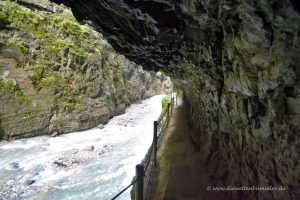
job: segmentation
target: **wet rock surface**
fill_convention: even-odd
[[[41,174],[45,171],[47,167],[51,166],[46,165],[44,166],[39,166],[32,170],[29,174],[25,175],[21,175],[9,180],[3,181],[0,180],[0,189],[1,187],[0,196],[0,200],[25,199],[23,198],[27,197],[41,189],[41,187],[47,187],[40,183],[42,179]],[[96,147],[92,145],[84,149],[78,150],[71,153],[67,153],[60,157],[52,161],[52,167],[56,168],[59,173],[59,170],[69,170],[85,164],[85,162],[88,162],[106,153],[107,152],[112,150],[113,146],[111,145],[104,145],[101,147]],[[11,167],[10,170],[21,171],[23,170],[16,161],[12,161],[9,165]]]
[[[40,186],[35,185],[36,182],[39,182],[40,178],[40,173],[44,171],[46,167],[40,166],[32,170],[31,174],[18,176],[17,177],[10,180],[2,181],[0,181],[0,185],[1,189],[0,194],[0,199],[2,200],[6,200],[23,199],[27,196],[34,193],[38,190]]]
[[[111,117],[123,113],[128,105],[171,89],[171,80],[163,74],[144,71],[141,66],[134,63],[114,51],[101,34],[97,32],[87,24],[79,24],[74,18],[70,10],[65,7],[46,1],[27,0],[16,3],[2,1],[0,7],[0,96],[0,139],[8,140],[47,134],[53,136],[94,127],[101,123],[106,123]]]
[[[252,193],[243,191],[236,193],[228,191],[223,199],[300,199],[300,193],[300,148],[300,127],[298,107],[300,95],[300,76],[299,59],[300,51],[299,26],[300,22],[299,11],[296,1],[281,0],[267,1],[229,1],[225,0],[205,1],[176,1],[166,0],[132,1],[122,0],[118,1],[52,0],[70,6],[75,17],[80,21],[90,20],[116,50],[147,69],[161,69],[177,80],[178,85],[184,90],[186,100],[189,105],[191,126],[195,130],[191,136],[199,150],[199,155],[206,161],[198,163],[199,173],[203,170],[207,173],[199,175],[199,179],[204,175],[205,185],[217,186],[238,185],[273,186],[280,185],[289,188],[278,196],[271,191],[259,195],[257,191]]]
[[[105,153],[113,148],[113,146],[109,145],[104,145],[104,146],[100,148],[96,148],[92,145],[84,150],[79,150],[72,153],[74,154],[63,155],[65,156],[60,157],[53,162],[54,165],[59,168],[59,167],[66,168],[71,167],[82,164],[82,163],[97,157]]]

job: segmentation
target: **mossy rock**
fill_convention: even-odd
[[[1,94],[0,92],[0,97],[9,97],[11,96],[16,98],[20,100],[26,104],[29,105],[31,104],[31,101],[29,97],[24,94],[19,85],[17,81],[13,79],[6,79],[8,80],[4,80],[0,81],[0,88]]]

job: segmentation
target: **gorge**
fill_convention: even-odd
[[[186,101],[189,105],[189,114],[191,126],[198,130],[190,136],[198,147],[203,160],[198,164],[200,169],[206,169],[199,172],[199,177],[209,181],[205,185],[283,185],[289,189],[281,193],[263,192],[228,191],[223,199],[298,199],[300,194],[300,165],[299,161],[300,145],[299,135],[300,121],[300,109],[299,60],[300,51],[299,28],[300,21],[299,12],[299,2],[286,0],[247,0],[243,1],[235,0],[182,0],[178,1],[164,0],[122,0],[118,1],[108,0],[99,1],[95,0],[52,0],[58,3],[62,3],[71,8],[76,19],[80,21],[90,21],[117,51],[148,69],[159,69],[170,75],[185,92]],[[205,199],[215,199],[207,195]]]
[[[87,24],[78,24],[69,9],[47,1],[40,1],[28,0],[15,3],[8,1],[1,1],[0,16],[0,105],[0,139],[7,140],[49,134],[54,135],[88,129],[96,126],[101,123],[105,124],[113,116],[123,113],[130,104],[155,95],[163,93],[172,89],[170,78],[161,73],[144,71],[140,66],[130,61],[123,56],[115,52],[103,37]]]
[[[16,69],[8,74],[1,68],[1,78],[7,80],[8,85],[1,85],[1,91],[8,90],[10,95],[1,95],[0,137],[5,139],[18,138],[21,133],[26,135],[38,135],[33,133],[48,133],[58,131],[62,128],[64,132],[85,129],[106,121],[113,115],[122,112],[128,103],[150,95],[145,94],[146,90],[133,94],[125,90],[131,87],[134,92],[142,84],[126,85],[131,70],[135,71],[138,64],[145,70],[160,71],[171,77],[175,86],[183,90],[185,102],[188,108],[189,127],[195,131],[188,132],[197,152],[202,159],[190,169],[198,173],[195,179],[202,179],[206,181],[200,187],[205,188],[197,194],[206,200],[221,199],[284,199],[289,200],[300,199],[300,39],[299,34],[300,28],[299,3],[294,0],[111,0],[51,0],[52,2],[69,7],[77,21],[88,26],[74,25],[75,21],[52,17],[36,17],[35,12],[58,12],[52,9],[54,4],[38,7],[26,3],[35,1],[17,1],[16,8],[20,5],[26,5],[36,11],[28,13],[30,17],[20,18],[23,10],[8,12],[6,6],[1,6],[1,16],[0,66]],[[221,197],[216,193],[206,193],[206,186],[282,186],[288,189],[280,192],[270,191],[225,191]],[[35,97],[38,110],[31,106],[20,115],[12,114],[25,109],[24,104],[30,103],[25,94],[38,93]],[[45,42],[53,43],[53,37],[64,35],[63,39],[56,42],[52,45],[45,45]],[[141,72],[139,68],[136,73],[150,77],[153,72]],[[38,29],[44,32],[35,31],[40,21],[47,25]],[[7,78],[15,73],[20,83]],[[70,12],[54,7],[65,16]],[[24,81],[20,74],[25,74],[31,79]],[[71,37],[70,30],[81,37]],[[43,64],[44,69],[30,63]],[[135,79],[140,80],[140,75],[134,75]],[[90,32],[85,30],[91,28],[97,30]],[[29,69],[34,74],[26,74]],[[24,118],[28,119],[28,124],[24,123]],[[108,41],[97,40],[103,37]],[[53,52],[53,48],[62,50]],[[35,113],[33,117],[26,113]],[[26,88],[28,92],[20,92]],[[1,5],[8,3],[0,1]],[[38,57],[35,52],[43,56]],[[104,92],[101,88],[108,88]]]

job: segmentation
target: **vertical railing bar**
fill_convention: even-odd
[[[171,98],[171,102],[167,104],[167,109],[165,114],[160,117],[159,118],[160,121],[154,121],[153,136],[153,144],[152,148],[153,154],[152,164],[151,161],[151,154],[148,163],[150,166],[148,173],[144,172],[144,166],[140,164],[136,166],[136,176],[138,180],[135,184],[135,200],[137,200],[148,199],[149,195],[149,191],[151,190],[152,186],[153,176],[152,178],[153,170],[153,166],[156,167],[157,165],[157,156],[158,144],[160,147],[160,145],[162,138],[164,135],[166,131],[166,129],[169,125],[171,116],[173,114],[174,110],[175,104],[177,105],[177,97],[172,92]],[[159,138],[158,137],[158,124],[160,124],[160,133]],[[158,139],[159,139],[159,145],[158,143]],[[146,183],[145,188],[144,187],[144,183],[145,185]],[[145,177],[146,179],[143,178]]]
[[[170,113],[170,103],[168,103],[167,108],[167,127],[169,125]]]
[[[143,194],[144,178],[144,166],[140,164],[139,164],[137,165],[136,166],[136,177],[138,180],[135,184],[135,200],[143,200]]]
[[[158,165],[157,164],[157,156],[156,158],[157,152],[157,132],[158,122],[156,121],[154,121],[154,125],[153,138],[153,145],[154,161],[154,166]]]

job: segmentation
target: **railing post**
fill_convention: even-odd
[[[136,183],[135,184],[135,200],[143,200],[143,185],[144,179],[143,181],[144,177],[144,166],[140,164],[139,164],[137,165],[136,166],[136,176],[134,176],[138,179]]]
[[[174,108],[174,95],[171,100],[171,114],[173,114]]]
[[[154,166],[158,165],[157,164],[157,132],[158,122],[156,121],[154,121],[154,125],[153,140],[153,150],[154,162]]]
[[[170,115],[170,103],[168,103],[167,108],[167,127],[169,125]]]

